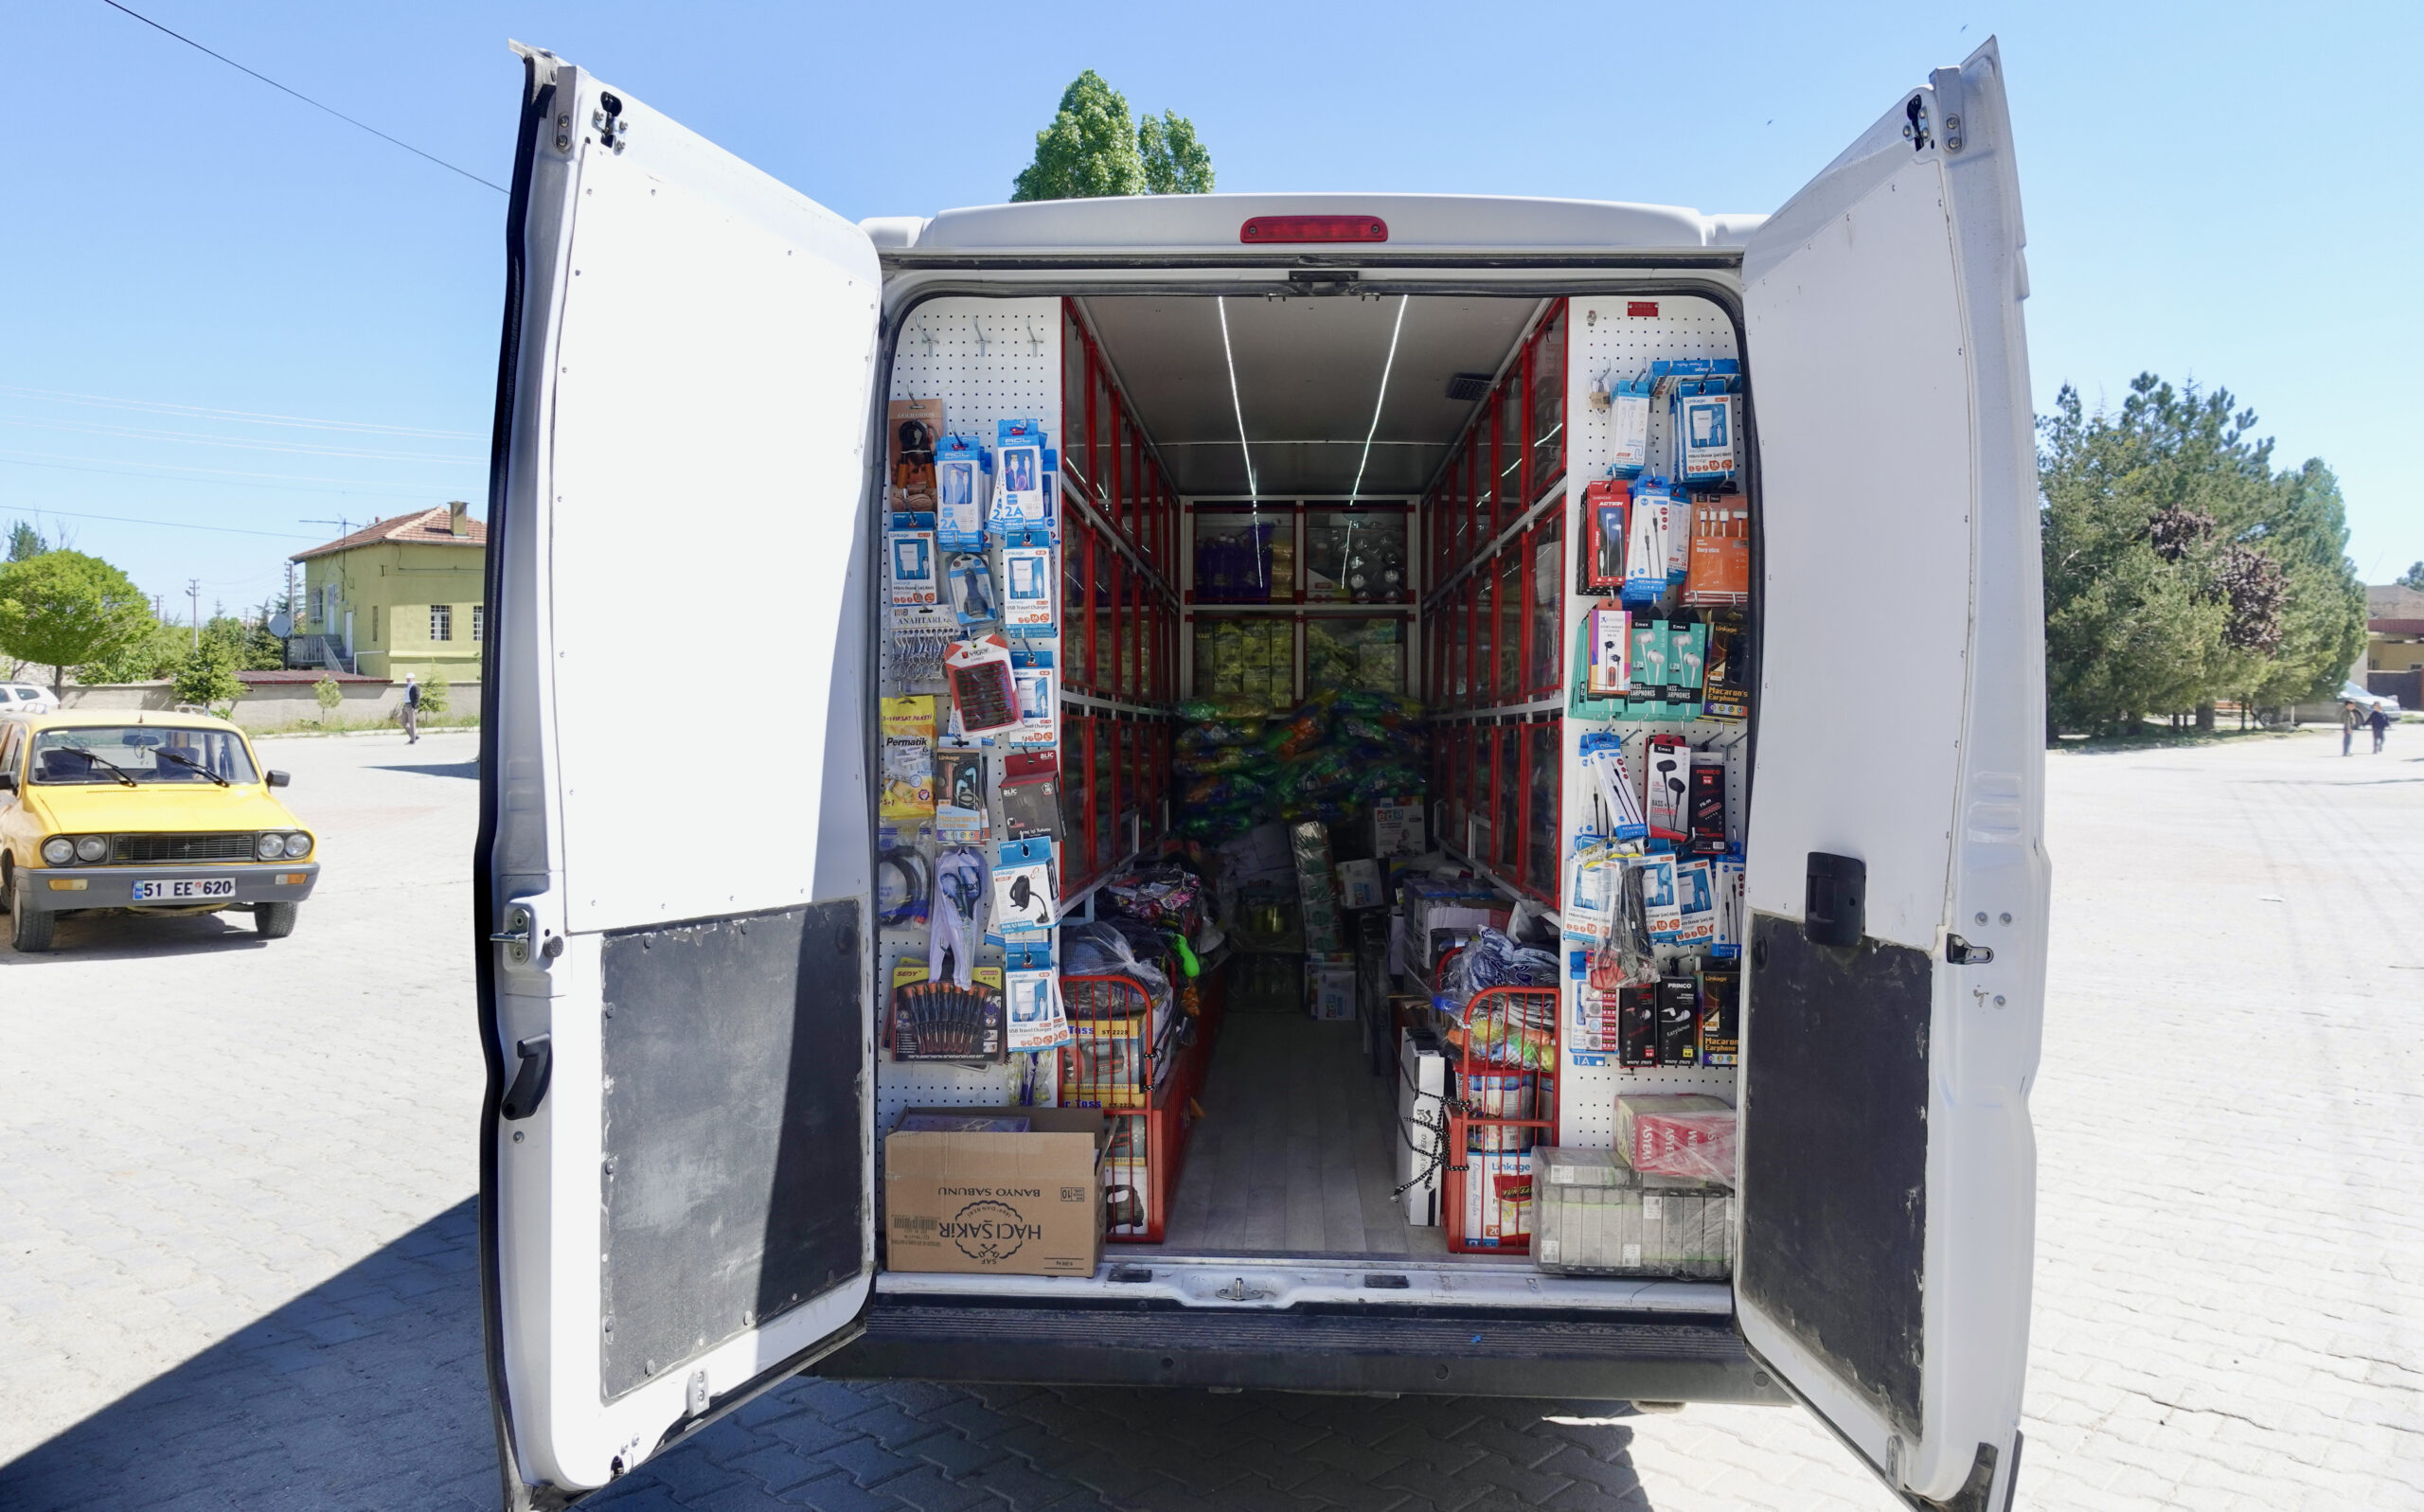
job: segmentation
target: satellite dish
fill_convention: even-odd
[[[267,627],[272,635],[285,639],[293,633],[294,622],[292,615],[281,611],[271,617]]]

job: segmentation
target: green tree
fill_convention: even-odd
[[[149,601],[121,571],[98,558],[73,551],[53,550],[0,567],[0,650],[19,659],[51,667],[57,684],[65,685],[67,668],[110,657],[145,633],[152,621]]]
[[[314,700],[321,711],[321,721],[325,726],[329,718],[338,707],[343,700],[343,690],[332,675],[324,671],[322,675],[313,685]]]
[[[9,529],[7,560],[11,562],[24,560],[41,555],[50,548],[33,524],[21,520],[13,523]]]
[[[2415,590],[2424,591],[2424,560],[2415,563],[2396,581],[2397,585]]]
[[[422,714],[433,716],[445,714],[449,710],[451,699],[449,685],[442,670],[435,669],[421,682],[421,699],[420,709]]]
[[[2363,593],[2344,554],[2347,531],[2336,481],[2320,460],[2277,475],[2271,465],[2272,441],[2253,439],[2254,412],[2235,411],[2227,391],[2177,390],[2149,374],[2140,376],[2117,411],[2088,414],[2075,389],[2065,386],[2040,426],[2049,712],[2058,728],[2130,727],[2143,713],[2208,712],[2219,697],[2268,703],[2294,703],[2333,685],[2362,644]]]
[[[192,650],[172,678],[171,688],[179,703],[199,705],[224,715],[243,694],[245,688],[236,673],[233,652],[225,641],[205,639]]]
[[[180,668],[190,654],[190,627],[152,620],[139,633],[105,656],[79,665],[72,670],[76,681],[83,685],[123,684],[169,678]]]
[[[1121,196],[1150,193],[1200,193],[1211,191],[1215,178],[1210,157],[1188,119],[1170,112],[1137,122],[1123,96],[1089,68],[1065,89],[1052,124],[1037,134],[1034,160],[1015,178],[1012,202]]]
[[[1186,194],[1208,193],[1214,189],[1215,176],[1208,150],[1203,147],[1190,120],[1166,110],[1161,116],[1144,116],[1138,126],[1138,145],[1148,192],[1155,194]]]

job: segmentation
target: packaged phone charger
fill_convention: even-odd
[[[1579,846],[1573,860],[1570,881],[1560,916],[1567,937],[1595,943],[1609,939],[1614,916],[1617,884],[1622,875],[1623,862],[1604,841]]]
[[[980,551],[946,551],[944,568],[947,586],[954,614],[962,627],[992,624],[1002,616],[999,596],[988,558]]]
[[[936,508],[934,526],[943,550],[977,551],[983,548],[986,502],[986,480],[980,445],[974,437],[955,435],[943,436],[935,446]]]
[[[1678,471],[1679,480],[1690,486],[1707,488],[1733,481],[1737,471],[1735,437],[1736,399],[1730,392],[1720,391],[1682,395],[1677,401],[1677,421],[1682,452]]]
[[[996,530],[1043,529],[1048,527],[1044,480],[1044,431],[1040,419],[1020,418],[999,420],[995,459],[996,490],[989,518]]]
[[[939,567],[935,515],[899,511],[891,516],[885,537],[890,605],[895,611],[939,604]]]
[[[1074,1041],[1058,987],[1059,975],[1054,963],[1052,936],[1046,934],[1034,938],[1010,941],[1006,946],[1005,995],[1008,1049],[1014,1052],[1030,1052],[1057,1048]]]
[[[992,872],[993,927],[1007,936],[1017,932],[1048,929],[1057,922],[1052,845],[1046,838],[1002,842]]]
[[[1049,637],[1056,624],[1052,547],[1040,532],[1023,531],[1016,534],[1013,543],[1006,544],[1002,553],[1004,584],[1003,617],[1008,634],[1018,637]]]
[[[1717,904],[1716,933],[1710,951],[1711,955],[1726,959],[1738,958],[1742,952],[1746,925],[1744,863],[1738,856],[1718,857],[1712,863],[1712,883]]]
[[[1013,745],[1057,747],[1060,739],[1057,725],[1058,685],[1052,649],[1024,642],[1011,649],[1011,668],[1020,714],[1019,728],[1007,738]]]

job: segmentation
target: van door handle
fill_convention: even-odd
[[[551,1036],[543,1034],[517,1041],[515,1046],[520,1066],[512,1083],[506,1093],[500,1111],[504,1120],[512,1121],[526,1119],[537,1111],[548,1089],[552,1067]]]

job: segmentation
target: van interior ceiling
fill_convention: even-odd
[[[1740,687],[1753,651],[1746,581],[1695,598],[1664,576],[1702,532],[1747,543],[1750,511],[1730,462],[1662,532],[1655,593],[1620,599],[1631,514],[1680,454],[1658,362],[1740,394],[1733,319],[1701,296],[1230,294],[927,298],[905,311],[891,350],[881,666],[877,1130],[967,1109],[973,1128],[1024,1108],[1100,1107],[1111,1115],[1102,1258],[1250,1256],[1552,1266],[1558,1241],[1536,1245],[1535,1150],[1581,1151],[1606,1168],[1542,1179],[1634,1188],[1631,1238],[1577,1239],[1571,1273],[1630,1279],[1608,1302],[1728,1273],[1728,1188],[1709,1175],[1623,1170],[1620,1095],[1694,1094],[1731,1119],[1739,916],[1720,934],[1727,859],[1738,882],[1749,725],[1716,692],[1721,656]],[[1638,881],[1595,903],[1605,937],[1639,936],[1634,982],[1567,979],[1558,912],[1592,847],[1696,863],[1704,934],[1649,936]],[[1703,1215],[1681,1251],[1643,1258],[1643,1185]],[[1616,719],[1636,711],[1606,758],[1567,714]],[[891,1225],[888,1270],[918,1272]]]

